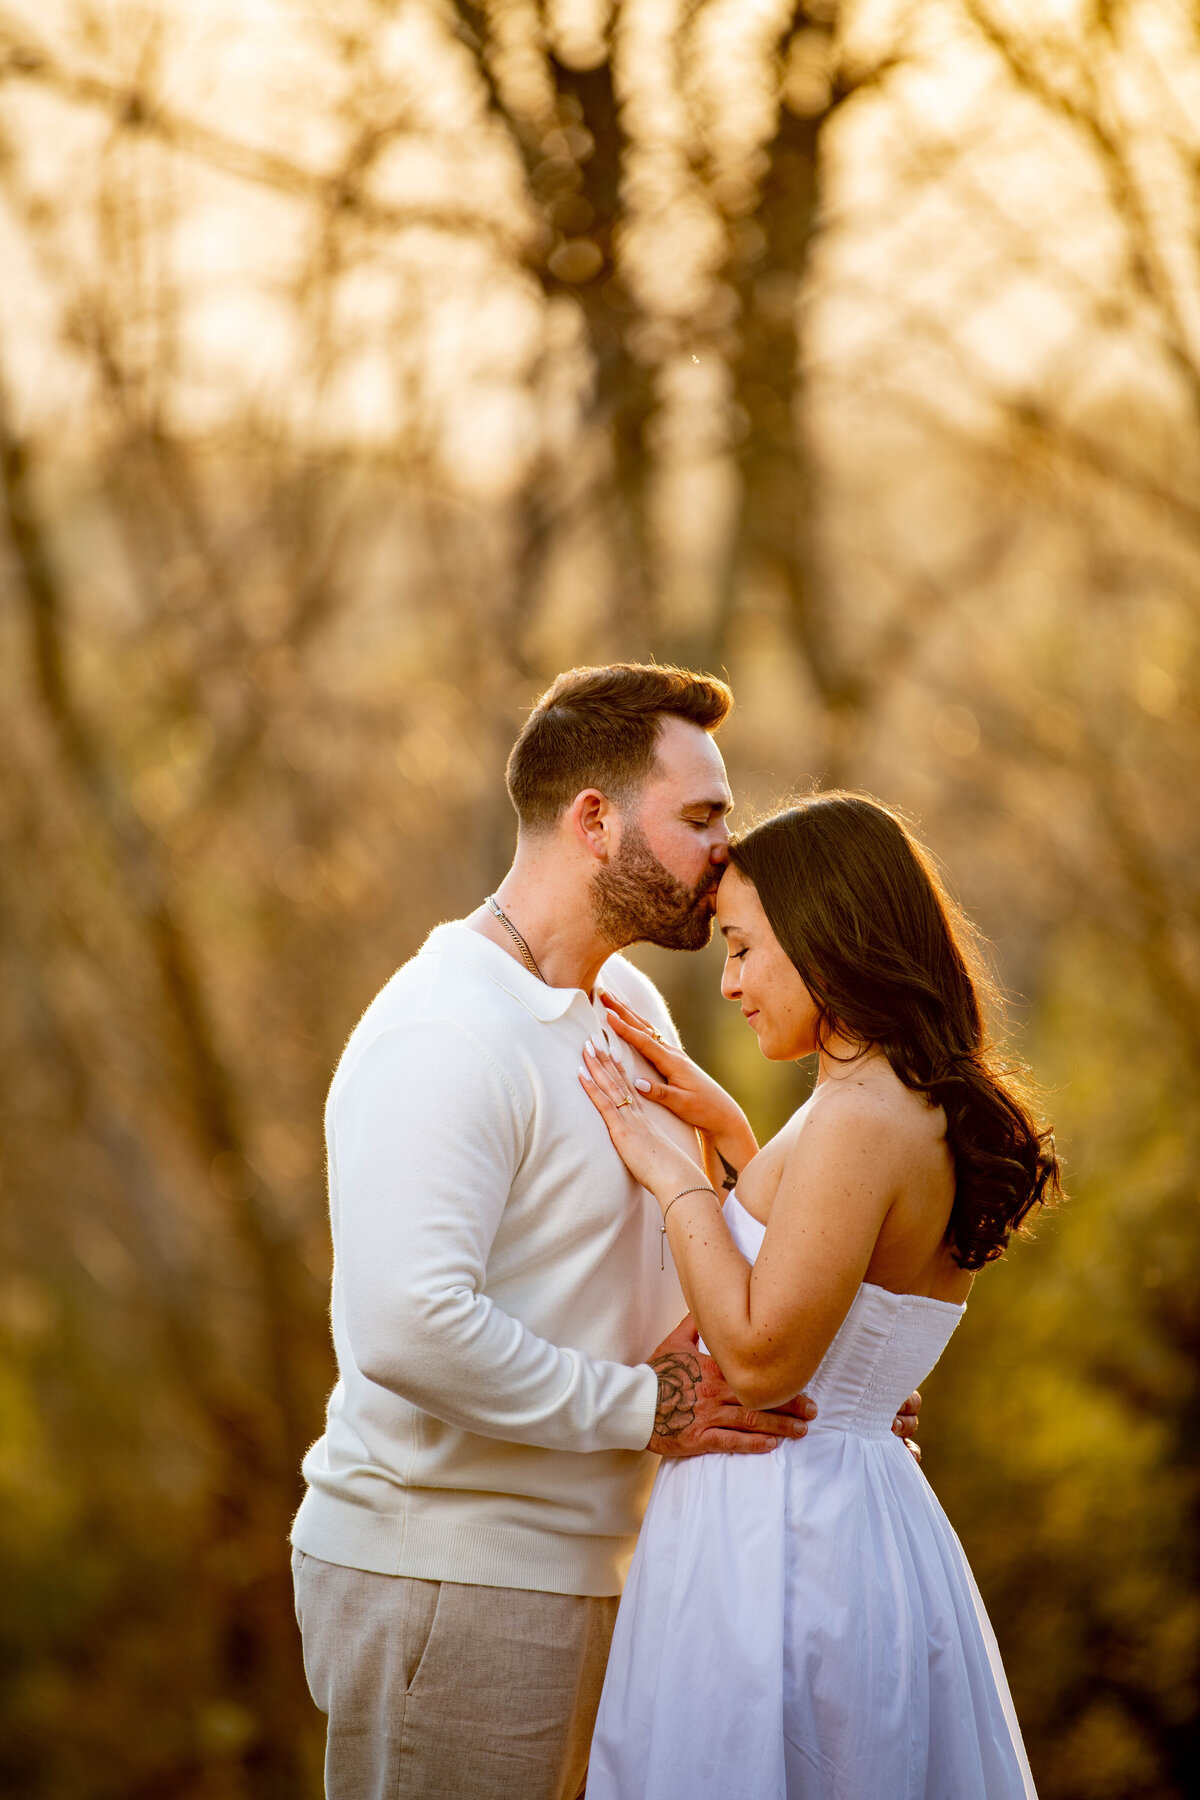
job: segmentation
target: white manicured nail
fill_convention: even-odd
[[[642,1093],[647,1093],[651,1091],[651,1082],[647,1080],[638,1078],[634,1083],[635,1088]]]

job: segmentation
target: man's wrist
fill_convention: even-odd
[[[682,1347],[659,1354],[650,1364],[657,1380],[657,1401],[653,1425],[648,1447],[673,1443],[694,1423],[697,1397],[702,1374],[698,1353],[693,1349]]]

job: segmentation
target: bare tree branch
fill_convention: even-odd
[[[1094,68],[1084,57],[1074,63],[1084,85],[1086,100],[1051,80],[1035,57],[998,24],[983,0],[964,0],[965,10],[987,43],[995,50],[1018,85],[1055,116],[1070,124],[1089,144],[1108,188],[1114,217],[1126,231],[1129,247],[1127,263],[1131,282],[1156,306],[1163,321],[1162,345],[1187,394],[1195,421],[1200,422],[1200,366],[1181,312],[1174,283],[1143,200],[1141,186],[1119,132],[1104,116]]]

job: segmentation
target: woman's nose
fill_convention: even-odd
[[[737,978],[736,965],[731,961],[727,961],[723,971],[721,983],[721,992],[723,997],[729,1000],[736,1000],[740,995],[740,985]]]

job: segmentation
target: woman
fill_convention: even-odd
[[[769,1060],[819,1056],[814,1094],[760,1152],[738,1106],[684,1056],[664,1049],[626,1008],[609,1012],[611,1031],[641,1052],[664,1079],[633,1092],[608,1047],[588,1048],[582,1080],[633,1175],[655,1194],[688,1304],[709,1350],[746,1407],[771,1407],[806,1389],[820,1409],[808,1436],[759,1458],[707,1456],[661,1466],[620,1610],[589,1766],[588,1800],[1010,1800],[1035,1794],[995,1641],[960,1546],[915,1461],[889,1430],[899,1403],[933,1366],[960,1319],[976,1270],[1002,1253],[1011,1232],[1059,1186],[1054,1146],[987,1045],[970,927],[949,901],[928,856],[889,810],[862,796],[827,793],[769,819],[734,843],[716,904],[728,956],[721,991],[738,1004]],[[707,1171],[655,1127],[662,1105],[700,1130]],[[723,1165],[741,1172],[722,1210],[714,1186]]]

